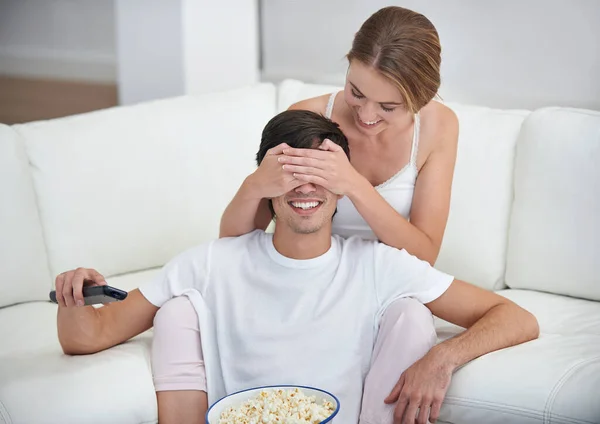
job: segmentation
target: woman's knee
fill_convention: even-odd
[[[167,329],[167,331],[177,325],[184,323],[188,326],[198,329],[198,319],[194,307],[187,296],[180,296],[172,299],[163,304],[156,313],[154,320],[154,329],[160,331],[163,329]]]
[[[436,338],[436,332],[432,313],[424,304],[412,298],[403,298],[393,301],[386,309],[381,319],[380,329],[402,327],[405,331],[410,332],[411,340],[416,343],[416,338],[421,338],[423,342],[431,345],[435,344]]]
[[[152,363],[155,388],[156,392],[167,391],[194,390],[206,391],[206,376],[205,372],[198,318],[193,306],[186,296],[181,296],[170,300],[163,305],[156,314],[154,321],[154,336],[152,346]]]

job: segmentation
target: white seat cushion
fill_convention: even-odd
[[[225,92],[163,100],[132,106],[116,108],[56,120],[20,125],[15,127],[26,143],[46,239],[51,270],[54,275],[79,266],[96,267],[108,276],[161,266],[178,253],[194,245],[217,237],[222,213],[246,176],[256,169],[255,158],[264,124],[276,113],[276,88],[271,84],[258,84],[251,87]]]
[[[473,361],[457,371],[454,376],[440,417],[442,421],[465,424],[526,423],[576,423],[587,424],[600,422],[600,404],[597,397],[600,386],[600,303],[550,294],[519,290],[505,290],[498,292],[535,314],[542,330],[539,340],[488,354]],[[458,333],[462,329],[436,319],[440,341]]]
[[[113,423],[126,424],[155,423],[157,419],[157,409],[150,362],[151,330],[123,344],[93,355],[73,356],[64,355],[58,341],[56,325],[57,306],[49,302],[33,302],[0,309],[0,414],[0,423],[15,424],[96,423]],[[159,269],[110,278],[108,283],[117,287],[131,290],[156,274]]]
[[[0,307],[21,302],[48,299],[48,293],[53,283],[50,275],[40,220],[36,203],[35,194],[23,141],[13,129],[0,123],[0,286]]]
[[[600,301],[600,112],[560,108],[546,108],[534,112],[525,121],[518,142],[515,169],[515,195],[510,227],[506,282],[509,287],[543,291]]]

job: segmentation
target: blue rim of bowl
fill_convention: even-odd
[[[336,408],[332,414],[325,420],[320,422],[320,424],[325,424],[329,422],[336,416],[339,411],[340,407],[340,401],[336,396],[329,392],[325,390],[314,387],[307,386],[293,385],[273,385],[269,386],[263,386],[255,387],[243,390],[224,396],[216,401],[207,411],[205,417],[206,422],[210,424],[219,424],[217,423],[209,423],[208,418],[209,413],[213,407],[217,405],[221,400],[234,395],[245,392],[259,389],[282,388],[288,387],[293,388],[309,389],[318,391],[326,394],[334,398],[336,402]]]

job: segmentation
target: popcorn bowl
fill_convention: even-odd
[[[332,423],[333,418],[338,414],[340,406],[339,400],[332,394],[324,390],[312,387],[289,385],[280,385],[276,386],[265,386],[252,388],[237,392],[224,397],[213,404],[208,410],[206,416],[206,424],[218,424],[222,413],[231,407],[238,409],[244,402],[251,400],[256,399],[262,391],[275,391],[279,389],[287,390],[294,389],[298,389],[306,396],[314,396],[317,404],[321,405],[323,401],[328,401],[333,404],[334,410],[328,417],[319,422],[322,424]]]

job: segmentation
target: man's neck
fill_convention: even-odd
[[[281,227],[276,227],[273,237],[273,243],[276,250],[282,255],[289,258],[300,260],[313,259],[326,253],[331,248],[331,229],[325,227],[314,233],[308,234],[302,234],[296,233],[287,227],[282,225]]]

